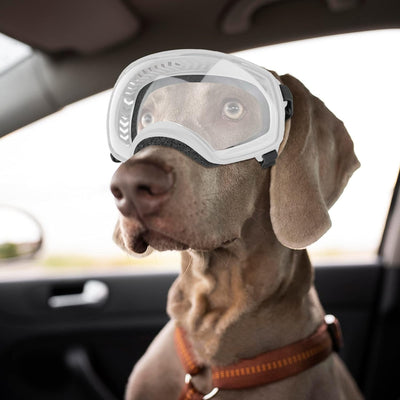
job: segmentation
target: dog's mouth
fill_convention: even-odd
[[[125,244],[127,248],[138,254],[144,254],[150,245],[155,250],[161,251],[172,250],[176,250],[180,251],[188,249],[190,246],[164,233],[161,233],[151,229],[145,228],[135,232],[129,232],[129,229],[125,230]]]
[[[125,235],[127,247],[136,253],[141,254],[145,253],[149,246],[158,251],[166,251],[170,250],[181,251],[190,249],[200,251],[209,251],[221,248],[226,248],[237,240],[237,237],[230,238],[226,240],[222,240],[217,243],[197,243],[199,244],[184,242],[174,237],[170,234],[143,227],[144,228],[132,234],[127,230]]]

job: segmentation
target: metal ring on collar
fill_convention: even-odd
[[[203,396],[203,400],[207,400],[211,399],[219,392],[219,388],[215,387],[207,394]],[[192,378],[192,377],[188,372],[185,376],[185,383],[188,384],[191,382]]]

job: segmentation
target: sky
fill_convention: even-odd
[[[363,166],[352,177],[342,197],[331,210],[332,228],[311,250],[316,253],[371,254],[378,246],[394,185],[400,164],[399,100],[400,86],[400,55],[395,49],[400,45],[400,30],[388,30],[335,36],[301,41],[242,52],[237,55],[282,74],[289,73],[299,79],[343,121],[354,141],[356,153]],[[112,242],[111,236],[118,215],[109,188],[110,179],[117,166],[110,160],[106,134],[106,119],[110,90],[69,106],[0,140],[0,203],[18,206],[30,212],[42,223],[45,234],[45,254],[59,254],[68,253],[94,255],[100,257],[123,254]],[[5,61],[12,57],[3,55],[14,51],[0,36],[0,72]],[[10,226],[0,222],[0,239],[4,230],[10,232]]]

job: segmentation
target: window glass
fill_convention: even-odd
[[[388,210],[400,164],[400,136],[397,111],[400,106],[400,98],[395,94],[400,93],[400,53],[392,50],[400,44],[400,30],[385,30],[333,36],[302,41],[245,51],[237,54],[257,64],[265,66],[282,74],[289,73],[302,81],[311,92],[322,100],[335,115],[343,121],[355,144],[355,151],[361,163],[361,168],[355,172],[344,192],[331,210],[332,228],[315,244],[309,248],[311,256],[315,262],[327,263],[338,260],[359,262],[370,260],[376,256],[382,235]]]
[[[107,108],[111,92],[107,91],[71,105],[56,113],[0,139],[0,204],[12,205],[29,212],[42,224],[44,235],[43,248],[34,260],[27,260],[7,267],[4,261],[0,265],[0,276],[14,275],[20,271],[26,276],[26,270],[33,274],[70,273],[74,274],[91,269],[95,272],[103,273],[107,269],[126,271],[130,266],[160,268],[176,267],[178,256],[174,253],[163,254],[157,253],[148,258],[136,259],[129,257],[112,242],[112,235],[118,215],[109,186],[111,178],[118,165],[111,161],[107,143],[106,128]]]
[[[108,269],[112,273],[142,270],[179,268],[179,255],[173,252],[155,253],[145,259],[134,259],[125,255],[112,241],[111,237],[117,218],[117,211],[109,187],[111,176],[118,166],[110,160],[106,134],[106,119],[110,90],[76,103],[48,117],[0,139],[0,204],[12,205],[28,211],[41,223],[44,234],[44,246],[34,259],[16,263],[0,262],[0,280],[20,273],[25,278],[30,275],[76,274],[88,272],[101,273]],[[298,78],[344,122],[355,143],[355,149],[362,166],[354,175],[341,198],[331,210],[333,227],[319,242],[310,248],[313,260],[318,263],[335,261],[339,258],[348,262],[363,262],[376,256],[395,181],[399,168],[399,129],[397,111],[399,107],[400,79],[398,74],[400,63],[398,52],[393,51],[400,39],[399,30],[391,30],[343,35],[301,41],[246,51],[237,54],[251,61],[283,74],[288,72]]]

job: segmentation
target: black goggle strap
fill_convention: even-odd
[[[290,119],[293,115],[294,108],[293,107],[293,96],[290,90],[286,85],[280,84],[280,88],[282,95],[284,101],[287,101],[287,104],[285,108],[285,120],[286,120]]]
[[[290,119],[293,115],[293,96],[290,90],[286,85],[280,84],[280,89],[282,94],[283,100],[287,102],[285,109],[285,120]],[[275,164],[278,154],[276,150],[272,151],[267,153],[262,156],[263,160],[264,161],[260,162],[263,169],[269,168]]]

